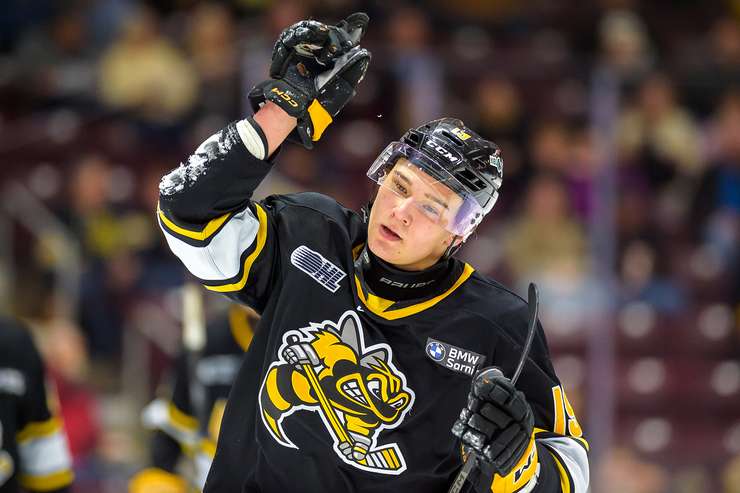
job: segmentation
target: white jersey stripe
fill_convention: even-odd
[[[33,438],[27,440],[19,443],[18,449],[20,458],[20,472],[25,475],[37,477],[50,475],[71,469],[71,459],[69,455],[65,436],[61,430],[51,434]]]
[[[254,243],[260,225],[252,210],[248,208],[230,218],[217,234],[213,237],[208,245],[204,247],[191,246],[168,232],[167,228],[159,224],[170,248],[194,276],[206,281],[219,281],[233,278],[239,273],[241,266],[240,258],[242,253]]]
[[[574,491],[571,493],[587,493],[589,482],[589,470],[587,454],[583,447],[572,438],[568,437],[550,437],[548,438],[537,438],[537,441],[545,445],[558,453],[563,462],[563,466],[567,469],[571,476],[574,486]]]

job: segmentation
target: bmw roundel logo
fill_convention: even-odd
[[[443,344],[435,341],[432,341],[427,344],[426,349],[427,354],[435,361],[441,361],[444,357],[446,353],[446,350]]]

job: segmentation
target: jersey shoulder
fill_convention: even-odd
[[[528,327],[528,306],[526,301],[512,290],[503,284],[476,271],[469,278],[463,297],[463,304],[465,308],[476,313],[490,322],[491,326],[503,331],[517,344],[521,344],[525,341]]]
[[[14,320],[4,317],[0,318],[0,365],[8,365],[19,364],[25,361],[33,360],[37,358],[37,352],[29,331],[20,323]]]
[[[287,213],[293,215],[299,220],[306,220],[311,221],[312,217],[327,219],[335,223],[348,233],[354,239],[360,236],[364,228],[364,223],[360,214],[343,206],[333,198],[317,192],[302,192],[293,194],[275,195],[266,198],[265,203],[275,209],[276,213],[281,214]]]

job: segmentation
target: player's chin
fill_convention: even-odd
[[[374,255],[387,262],[393,264],[397,263],[399,259],[398,245],[384,240],[376,234],[377,235],[370,234],[368,238],[368,246]]]

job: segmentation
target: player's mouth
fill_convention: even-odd
[[[396,233],[391,229],[383,225],[380,225],[380,233],[383,238],[389,241],[400,241],[402,238]]]

